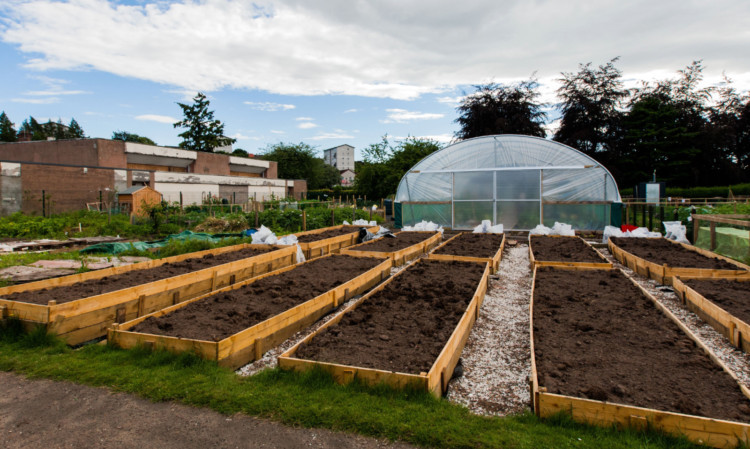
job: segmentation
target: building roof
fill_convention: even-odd
[[[118,194],[131,194],[136,192],[147,187],[142,185],[140,186],[133,186],[124,190],[125,191],[118,192]]]

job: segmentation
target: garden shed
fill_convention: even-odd
[[[610,172],[594,159],[575,149],[560,143],[537,137],[517,135],[492,135],[465,140],[448,146],[426,157],[409,170],[400,181],[395,199],[397,216],[404,227],[426,220],[455,229],[471,229],[487,219],[510,230],[529,230],[541,224],[551,227],[555,221],[571,224],[575,229],[600,230],[611,223],[612,205],[621,201],[616,182]]]
[[[122,213],[139,216],[144,216],[146,213],[142,206],[157,204],[162,201],[162,196],[160,193],[148,186],[134,186],[118,193],[118,202]]]

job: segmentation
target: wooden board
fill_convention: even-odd
[[[106,328],[113,323],[121,323],[208,293],[267,272],[296,264],[296,246],[288,246],[252,257],[124,289],[54,305],[40,305],[0,299],[0,306],[6,306],[8,314],[30,323],[46,326],[48,331],[57,335],[71,345],[79,344],[106,335]],[[266,245],[243,244],[227,248],[241,249],[248,248],[267,248]],[[206,254],[205,251],[178,256],[181,260]],[[227,252],[226,248],[219,248],[222,253]],[[162,261],[154,261],[161,262],[157,266],[167,263]],[[69,283],[58,284],[63,287]]]
[[[736,317],[705,297],[685,283],[690,278],[685,278],[677,276],[673,279],[673,288],[682,301],[687,307],[729,340],[731,344],[746,352],[750,351],[750,324]],[[749,278],[731,280],[734,282],[750,282]]]
[[[535,259],[531,242],[533,236],[529,235],[529,253],[530,263],[532,267],[539,266],[568,267],[576,267],[600,269],[610,269],[614,266],[610,262],[589,243],[577,236],[546,236],[544,237],[562,238],[579,239],[585,243],[603,262],[577,262],[555,261],[541,261]]]
[[[411,232],[418,232],[426,234],[435,234],[435,235],[421,242],[394,252],[367,251],[367,245],[373,241],[367,242],[352,246],[341,251],[342,254],[358,257],[389,258],[393,260],[394,267],[398,267],[412,260],[417,258],[421,255],[429,252],[440,244],[442,236],[439,232],[435,233],[432,231],[408,231]],[[401,233],[395,233],[396,236]]]
[[[398,388],[409,386],[431,392],[435,396],[443,396],[469,334],[477,317],[488,287],[490,267],[487,265],[470,303],[443,349],[428,373],[413,374],[393,372],[368,368],[313,361],[294,357],[297,350],[302,344],[306,344],[328,328],[340,322],[342,318],[369,298],[375,295],[409,269],[403,270],[352,304],[333,319],[280,356],[278,360],[280,368],[289,370],[306,371],[318,367],[331,374],[337,382],[344,384],[356,379],[370,385],[382,383]]]
[[[563,395],[548,393],[545,387],[539,384],[536,368],[534,347],[533,320],[534,285],[538,268],[534,268],[530,306],[531,352],[532,374],[530,382],[532,405],[537,416],[545,418],[561,412],[568,413],[575,421],[606,427],[614,426],[631,428],[639,430],[648,426],[671,434],[682,435],[697,443],[719,448],[735,447],[739,444],[749,444],[750,425],[741,423],[664,411],[609,402],[592,400]],[[672,313],[622,270],[620,271],[649,298],[660,311],[666,315],[684,332],[718,365],[737,382],[738,386],[746,397],[750,398],[750,390],[743,386],[731,370],[711,352],[709,348]]]
[[[113,327],[108,330],[108,342],[124,348],[130,348],[140,345],[146,345],[175,352],[193,351],[202,357],[216,361],[221,365],[236,369],[262,356],[265,352],[316,321],[348,299],[364,292],[389,276],[392,263],[390,259],[384,259],[381,263],[356,277],[320,295],[253,326],[217,342],[172,337],[134,332],[128,330],[148,318],[163,316],[197,301],[201,301],[214,295],[244,287],[266,277],[281,275],[300,266],[289,266],[219,290],[211,293]]]
[[[449,242],[463,233],[458,233],[443,241],[443,243],[436,247],[434,251],[429,254],[428,259],[452,261],[459,261],[481,263],[489,263],[491,270],[491,274],[497,273],[506,241],[506,237],[503,233],[503,237],[499,250],[491,257],[487,257],[485,258],[481,257],[459,256],[447,254],[434,254]]]
[[[307,260],[322,256],[326,254],[337,253],[343,248],[349,247],[356,244],[358,236],[358,230],[351,233],[311,242],[302,242],[298,243],[306,259]],[[340,229],[348,225],[339,225],[293,234],[296,236],[320,234],[327,231]],[[379,230],[379,226],[370,227],[362,226],[367,228],[368,232],[375,233]]]
[[[680,245],[686,249],[708,257],[720,259],[737,266],[737,270],[724,270],[681,267],[673,267],[666,265],[659,265],[636,256],[616,246],[610,238],[608,242],[608,248],[611,254],[621,263],[640,275],[653,279],[662,284],[671,286],[674,276],[697,278],[720,278],[727,279],[750,278],[750,266],[741,263],[717,254],[691,245],[669,241],[673,244]]]

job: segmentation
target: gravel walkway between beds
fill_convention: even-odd
[[[745,353],[730,344],[729,340],[715,330],[697,315],[688,309],[670,287],[662,285],[655,281],[636,274],[630,269],[619,263],[610,253],[607,248],[597,248],[616,268],[620,268],[657,299],[663,305],[668,309],[698,337],[737,377],[746,387],[750,388],[750,354]]]
[[[361,297],[361,295],[352,298],[345,302],[335,311],[323,317],[311,326],[300,331],[279,345],[265,353],[260,359],[253,362],[240,368],[236,371],[238,375],[245,376],[250,376],[255,374],[266,368],[275,368],[278,364],[278,357],[321,327],[329,321],[337,316],[352,303]],[[390,274],[392,276],[401,271],[418,260],[419,258],[397,268],[392,268]]]
[[[519,241],[516,246],[507,245],[497,275],[491,277],[490,286],[480,310],[480,315],[473,328],[462,354],[463,376],[450,382],[447,397],[450,401],[464,405],[477,414],[501,416],[525,411],[530,408],[528,380],[531,373],[529,319],[528,315],[532,275],[529,265],[528,245]]]

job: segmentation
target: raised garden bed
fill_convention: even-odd
[[[747,353],[750,349],[750,306],[750,279],[684,279],[677,276],[673,281],[673,288],[686,306],[728,339],[734,345]]]
[[[613,256],[620,262],[640,275],[648,277],[666,285],[671,285],[674,276],[681,276],[707,278],[735,278],[750,277],[750,267],[720,255],[689,245],[675,242],[662,238],[624,238],[610,237],[608,243],[608,247]]]
[[[372,241],[367,242],[344,249],[341,253],[361,257],[389,258],[393,260],[393,264],[397,267],[428,252],[439,245],[442,236],[440,232],[428,231],[403,231],[395,234],[396,238],[385,237]]]
[[[392,261],[336,255],[329,255],[292,267],[288,267],[223,289],[112,328],[108,334],[108,340],[121,347],[130,348],[139,345],[155,346],[175,352],[192,351],[209,360],[216,360],[221,365],[236,368],[258,358],[266,351],[316,320],[349,298],[367,290],[389,275]]]
[[[460,233],[452,236],[446,241],[434,250],[429,256],[430,259],[441,260],[451,260],[483,263],[489,263],[491,268],[491,274],[495,274],[499,267],[505,243],[505,234]]]
[[[306,259],[310,259],[332,253],[335,253],[342,249],[356,244],[359,231],[363,226],[340,225],[295,234]],[[370,233],[377,233],[379,226],[370,227],[364,226]]]
[[[581,238],[573,236],[550,236],[534,235],[529,237],[529,253],[530,261],[532,266],[574,266],[586,268],[592,268],[611,269],[613,265],[589,244]]]
[[[124,322],[224,287],[231,284],[296,263],[296,247],[241,244],[118,267],[14,286],[0,288],[0,307],[5,307],[4,315],[19,317],[29,328],[42,325],[72,345],[103,336],[110,324]]]
[[[331,373],[338,382],[345,383],[355,379],[371,384],[385,383],[397,387],[411,386],[429,391],[438,396],[444,393],[478,313],[487,288],[490,267],[472,262],[445,261],[421,259],[351,305],[341,314],[281,356],[278,363],[281,368],[302,371],[319,367]]]
[[[531,304],[532,402],[538,416],[547,417],[560,412],[570,413],[575,420],[606,426],[616,425],[638,428],[650,426],[670,433],[683,434],[693,440],[717,447],[735,446],[739,441],[747,443],[750,417],[750,393],[718,359],[670,312],[619,270],[599,270],[543,267],[535,269]]]

